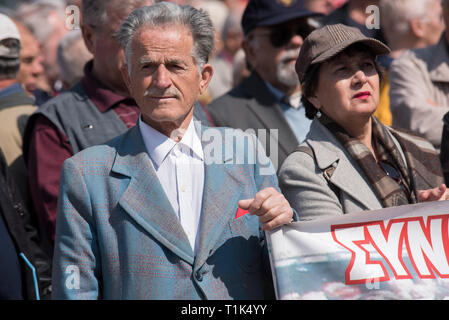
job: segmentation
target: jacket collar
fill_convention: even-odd
[[[449,60],[448,45],[446,42],[446,37],[444,33],[440,40],[436,45],[432,47],[431,54],[426,62],[428,63],[429,73],[430,79],[434,82],[449,82]]]
[[[119,201],[119,205],[145,230],[175,254],[188,263],[199,268],[216,248],[218,241],[229,222],[235,215],[237,202],[241,197],[241,174],[228,163],[233,163],[234,154],[229,152],[230,144],[218,143],[222,156],[221,161],[212,161],[212,155],[210,145],[223,137],[222,129],[206,127],[195,121],[195,128],[200,135],[204,152],[205,168],[205,179],[199,233],[200,231],[199,246],[196,259],[185,233],[158,179],[150,158],[149,157],[138,126],[133,127],[119,140],[115,144],[116,154],[112,169],[113,173],[129,177],[129,182]]]
[[[368,210],[381,209],[382,207],[374,192],[370,186],[367,180],[358,168],[356,163],[333,134],[316,119],[314,119],[311,125],[311,128],[306,141],[313,150],[318,167],[323,170],[333,165],[335,169],[330,179],[333,184],[351,196],[358,201]]]
[[[278,129],[278,140],[279,148],[283,150],[288,155],[299,143],[285,118],[284,114],[278,101],[265,84],[262,78],[254,70],[249,78],[243,81],[242,84],[243,90],[250,96],[254,98],[248,101],[248,107],[255,117],[259,119],[259,121],[263,123],[266,128],[274,129]]]

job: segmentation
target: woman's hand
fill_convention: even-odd
[[[420,202],[441,201],[445,200],[449,200],[449,190],[446,186],[445,184],[441,184],[440,186],[432,189],[423,190],[419,190],[418,193],[418,201]]]

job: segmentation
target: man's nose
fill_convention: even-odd
[[[166,67],[162,64],[160,65],[159,65],[155,73],[154,74],[153,79],[154,85],[155,85],[160,88],[168,88],[171,84],[170,74]]]
[[[37,58],[35,58],[32,64],[32,73],[35,75],[39,75],[43,74],[45,70],[42,63],[42,58],[41,60],[38,56]]]
[[[298,34],[294,34],[291,38],[289,42],[289,46],[297,48],[297,47],[301,47],[303,44],[304,40],[302,36]]]

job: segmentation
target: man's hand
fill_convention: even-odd
[[[432,189],[423,190],[419,190],[418,193],[418,201],[420,202],[441,201],[445,200],[449,200],[449,188],[448,190],[445,184],[441,184],[440,186]]]
[[[284,195],[272,187],[268,187],[258,192],[253,199],[240,200],[238,203],[239,207],[244,210],[248,210],[250,214],[258,216],[261,223],[263,223],[262,228],[264,230],[272,230],[277,227],[290,222],[293,215],[293,211],[288,202],[285,198]]]

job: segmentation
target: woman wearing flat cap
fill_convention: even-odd
[[[338,24],[323,27],[312,32],[305,40],[295,67],[302,86],[302,101],[306,109],[306,116],[314,120],[306,139],[283,163],[279,173],[281,189],[293,208],[297,210],[302,220],[310,220],[322,217],[366,210],[372,210],[427,201],[444,200],[448,198],[449,192],[443,182],[441,166],[437,153],[430,143],[419,137],[395,130],[382,124],[373,114],[378,106],[380,81],[382,76],[376,61],[376,56],[386,54],[391,50],[380,41],[366,37],[357,29]]]

